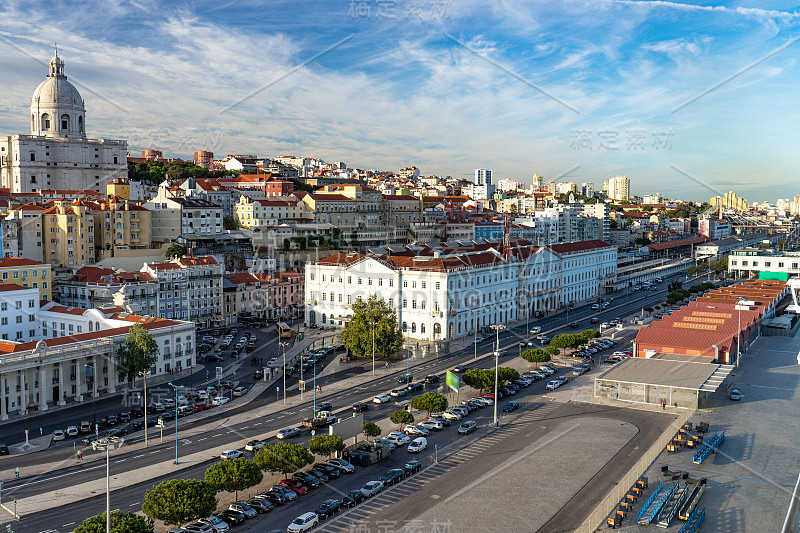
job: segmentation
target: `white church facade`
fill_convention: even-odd
[[[0,187],[8,188],[15,193],[36,192],[49,189],[70,190],[96,190],[105,191],[106,184],[116,178],[127,176],[127,140],[87,139],[85,105],[77,89],[68,81],[64,71],[64,62],[56,54],[50,62],[48,76],[35,90],[31,99],[30,112],[30,135],[0,136]]]

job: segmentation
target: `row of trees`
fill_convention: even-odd
[[[462,381],[469,386],[480,391],[480,393],[494,389],[495,381],[495,369],[483,369],[475,368],[467,370],[463,375]],[[497,377],[498,383],[498,387],[502,387],[507,382],[519,379],[520,375],[518,371],[512,368],[506,367],[499,367]]]
[[[556,335],[551,339],[550,346],[551,348],[562,349],[566,352],[566,348],[577,348],[582,345],[587,343],[590,339],[600,337],[600,332],[593,329],[588,329],[578,333],[569,333]]]
[[[715,287],[714,283],[708,282],[704,282],[704,283],[692,285],[689,289],[678,288],[669,293],[666,300],[667,304],[673,305],[689,297],[693,294],[701,293],[706,291]]]

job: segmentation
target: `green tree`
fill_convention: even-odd
[[[235,492],[234,500],[238,500],[238,491],[247,489],[259,484],[263,478],[262,472],[258,466],[251,461],[242,457],[232,459],[218,462],[212,465],[206,470],[204,478],[206,483],[210,485],[217,491]]]
[[[167,525],[177,525],[209,516],[215,510],[217,505],[216,490],[206,482],[194,479],[172,479],[160,483],[145,493],[142,510],[150,518],[161,520]]]
[[[551,339],[550,346],[556,348],[564,350],[563,354],[566,352],[566,348],[572,347],[574,341],[572,339],[570,334],[558,334]]]
[[[587,329],[582,331],[579,335],[580,339],[578,344],[571,347],[576,347],[587,342],[589,339],[598,338],[601,336],[600,331],[593,329]]]
[[[123,380],[129,381],[133,381],[139,373],[148,370],[155,364],[159,351],[158,345],[150,333],[146,330],[138,322],[129,328],[129,330],[124,342],[118,347],[117,352],[118,359],[120,363],[119,368],[119,373]]]
[[[341,335],[342,342],[354,357],[363,358],[372,356],[373,338],[373,323],[374,325],[374,338],[375,354],[388,358],[399,350],[402,345],[403,339],[402,333],[398,328],[395,312],[382,300],[372,295],[365,301],[359,297],[355,301],[352,306],[353,314],[347,326],[342,330]]]
[[[484,390],[492,389],[494,386],[494,370],[474,368],[466,371],[462,377],[462,381],[467,385],[475,389],[478,389],[482,394]]]
[[[397,424],[401,427],[406,424],[410,424],[414,422],[413,414],[405,410],[398,410],[390,413],[390,422]]]
[[[223,228],[226,230],[235,230],[239,229],[239,225],[233,216],[227,216],[223,218]]]
[[[188,254],[186,247],[180,244],[171,244],[168,248],[165,254],[166,258],[171,259],[177,257],[182,257]]]
[[[518,214],[518,208],[516,204],[512,204],[510,207],[509,211],[509,215],[512,217],[516,217]]]
[[[413,397],[411,401],[411,407],[414,409],[428,412],[428,419],[433,412],[441,413],[447,409],[448,405],[448,400],[444,395],[434,392],[427,392],[423,394]]]
[[[526,350],[521,354],[522,358],[529,362],[538,363],[548,362],[552,359],[550,355],[545,349],[538,348]]]
[[[363,431],[365,435],[369,438],[375,438],[380,436],[382,432],[381,428],[373,422],[369,421],[364,421],[363,426]]]
[[[309,448],[312,453],[319,455],[329,456],[334,453],[338,453],[344,450],[346,446],[342,438],[337,435],[315,435],[309,442]]]
[[[609,227],[610,229],[614,229],[618,228],[618,224],[616,220],[614,219],[610,219],[609,222]]]
[[[559,355],[560,351],[558,348],[550,346],[549,346],[544,349],[552,356],[555,356]]]
[[[634,224],[634,220],[633,217],[629,216],[626,219],[626,226],[630,227],[631,226]]]
[[[254,462],[263,471],[268,471],[274,473],[281,473],[287,476],[314,462],[314,457],[308,450],[300,444],[278,443],[273,445],[262,448],[257,452],[254,458]]]
[[[154,533],[154,519],[146,518],[130,512],[111,511],[111,533]],[[106,533],[106,512],[88,518],[75,528],[74,533]]]
[[[512,368],[506,367],[499,367],[498,372],[498,380],[499,386],[503,386],[507,382],[519,379],[520,375],[518,371]]]
[[[728,261],[729,255],[724,255],[718,260],[713,262],[713,266],[715,273],[719,274],[728,271]]]

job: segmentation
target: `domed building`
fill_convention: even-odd
[[[64,73],[64,61],[58,56],[57,51],[49,63],[48,77],[34,90],[30,105],[30,135],[0,136],[0,186],[17,193],[36,192],[43,190],[90,190],[105,191],[107,183],[127,176],[127,144],[126,140],[87,139],[85,103],[79,92]]]

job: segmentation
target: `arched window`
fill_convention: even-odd
[[[424,323],[420,325],[420,332],[421,334],[425,334],[426,330],[425,324]]]
[[[416,333],[416,323],[414,322],[412,322],[411,331],[412,333]]]
[[[453,323],[450,323],[449,326],[449,336],[450,338],[454,337],[454,327]]]
[[[68,131],[69,131],[69,115],[67,114],[62,114],[61,117],[61,130]]]
[[[41,119],[41,130],[45,131],[50,130],[50,119],[49,114],[45,113],[43,113]]]
[[[100,328],[99,321],[96,321],[95,324],[95,331],[100,331]]]
[[[93,330],[93,324],[90,320],[88,324],[89,328],[89,331],[92,332]]]
[[[83,133],[83,118],[84,117],[80,116],[78,118],[78,129],[79,133]]]
[[[321,316],[321,323],[324,324],[326,323],[326,314],[323,313]]]
[[[402,331],[405,332],[406,332],[408,328],[407,323],[405,320],[402,324]]]
[[[31,130],[34,131],[35,129],[35,117],[32,113],[31,118]]]
[[[438,322],[434,324],[433,332],[434,330],[434,338],[441,336],[441,326]]]

